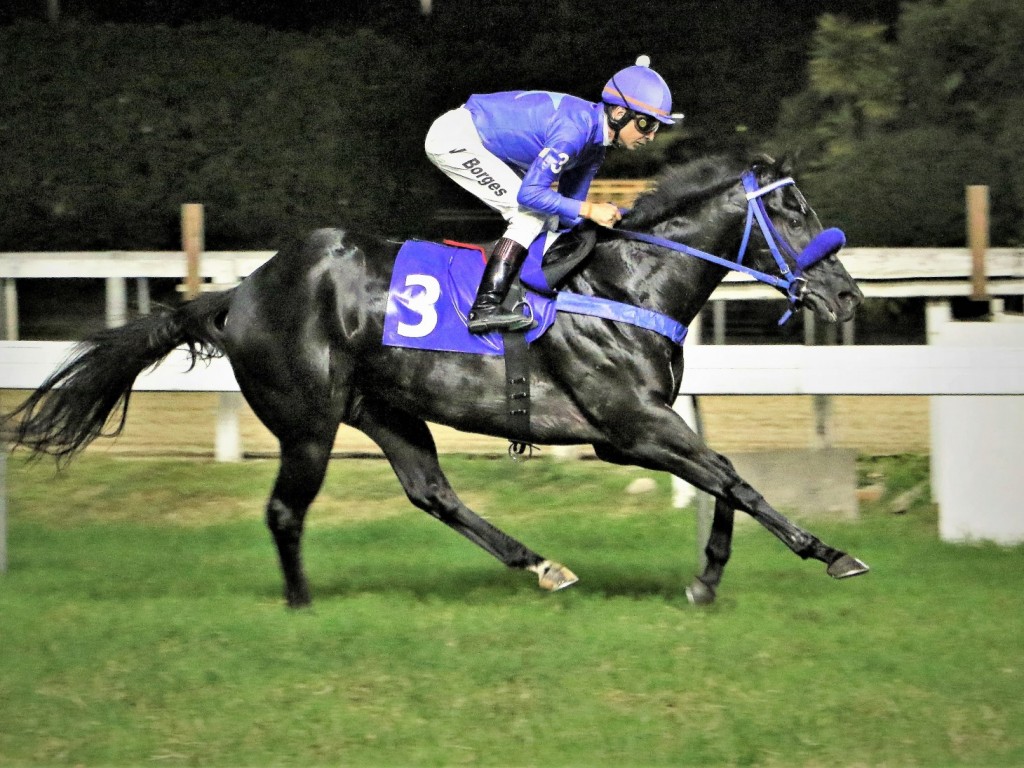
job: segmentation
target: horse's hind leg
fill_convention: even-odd
[[[451,487],[439,464],[435,444],[426,423],[420,418],[390,409],[386,404],[365,399],[358,411],[348,423],[364,432],[381,447],[412,503],[455,530],[509,567],[530,570],[538,575],[540,586],[552,591],[568,587],[577,581],[577,577],[565,566],[545,559],[476,514],[461,501]]]
[[[266,510],[266,521],[276,544],[285,583],[285,598],[289,607],[302,607],[310,604],[311,596],[301,557],[301,542],[306,512],[323,483],[333,440],[306,438],[281,443],[281,465]]]

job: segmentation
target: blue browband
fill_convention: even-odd
[[[778,323],[783,325],[800,305],[802,293],[806,282],[802,275],[805,270],[841,249],[845,244],[845,234],[835,227],[819,232],[798,254],[775,228],[766,211],[763,198],[772,191],[794,183],[792,178],[784,178],[759,188],[753,171],[746,171],[741,177],[748,203],[745,227],[741,244],[734,262],[671,240],[654,235],[627,230],[614,229],[613,232],[627,239],[645,242],[696,257],[748,275],[761,282],[783,290],[791,304]],[[742,263],[748,247],[755,219],[779,269],[779,275],[773,275],[750,268]],[[794,262],[795,267],[791,269],[780,249],[780,245]]]

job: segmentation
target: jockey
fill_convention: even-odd
[[[601,105],[560,93],[537,91],[514,91],[470,96],[464,105],[439,116],[426,135],[425,148],[429,159],[458,184],[504,216],[508,226],[489,258],[468,321],[469,332],[477,334],[498,330],[515,331],[529,328],[533,322],[521,313],[505,311],[501,306],[531,244],[542,231],[573,225],[586,218],[603,227],[613,227],[622,216],[615,204],[586,202],[587,193],[610,145],[633,151],[653,141],[660,124],[672,125],[670,90],[661,76],[649,67],[649,57],[641,56],[635,65],[616,72],[604,87]]]

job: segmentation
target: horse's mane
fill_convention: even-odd
[[[682,165],[670,166],[656,177],[654,187],[640,194],[631,210],[623,219],[622,227],[637,229],[653,226],[693,203],[707,198],[735,184],[745,170],[758,165],[776,167],[776,161],[764,155],[744,159],[725,155],[716,155],[697,159]]]

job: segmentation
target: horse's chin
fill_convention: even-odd
[[[831,302],[818,294],[808,290],[803,294],[802,299],[805,307],[813,311],[816,319],[828,323],[838,323],[848,321],[853,315],[853,309],[845,312],[838,308]]]

